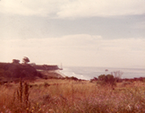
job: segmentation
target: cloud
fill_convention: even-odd
[[[144,31],[145,27],[145,22],[143,21],[139,22],[141,21],[138,22],[133,24],[135,25],[131,26],[131,28],[136,29],[143,29]]]
[[[65,0],[62,1],[62,2],[58,0],[52,1],[54,0],[30,0],[32,1],[28,0],[2,0],[0,3],[0,10],[1,8],[0,12],[2,13],[11,14],[15,14],[27,16],[32,15],[45,16],[49,16],[47,15],[52,14],[56,12],[57,12],[58,9],[61,4],[62,6],[62,3],[65,3]]]
[[[141,0],[138,1],[134,0],[129,0],[125,1],[119,0],[108,0],[106,3],[106,0],[87,0],[83,1],[79,0],[76,0],[76,1],[72,3],[68,3],[67,5],[63,5],[60,12],[58,12],[58,15],[61,17],[88,17],[99,16],[103,17],[112,16],[129,15],[144,14],[145,12],[145,6],[144,8],[145,1]]]
[[[74,35],[69,35],[61,37],[55,38],[32,39],[25,39],[1,40],[0,45],[0,50],[1,54],[0,59],[2,61],[11,62],[11,59],[14,58],[22,59],[24,56],[28,56],[30,58],[31,62],[34,62],[42,64],[58,64],[63,63],[64,65],[83,66],[99,66],[120,67],[129,67],[138,65],[139,66],[145,67],[144,60],[145,62],[145,39],[141,38],[135,39],[136,38],[120,39],[110,39],[110,40],[102,38],[101,36],[94,35],[94,36],[86,34],[78,34]]]
[[[13,15],[13,14],[20,15],[30,16],[34,15],[39,16],[46,16],[52,18],[69,18],[86,17],[90,17],[99,16],[104,17],[111,16],[130,15],[138,15],[145,14],[145,1],[143,0],[129,0],[125,1],[119,0],[100,0],[75,0],[51,0],[8,0],[4,0],[0,1],[0,11],[1,13]]]

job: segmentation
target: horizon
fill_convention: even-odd
[[[31,63],[54,65],[52,64],[58,65],[63,64],[63,66],[75,66],[110,67],[122,67],[126,68],[128,67],[145,68],[145,4],[145,0],[131,0],[125,1],[117,0],[110,0],[106,2],[105,0],[88,0],[84,1],[76,0],[65,0],[59,1],[47,0],[30,0],[32,1],[26,0],[17,1],[11,0],[0,0],[0,54],[0,62],[12,62],[12,59],[17,59],[21,60],[25,56],[29,58]]]
[[[33,63],[37,65],[57,65],[60,69],[61,67],[64,68],[77,68],[75,67],[82,68],[105,68],[106,69],[110,68],[114,69],[112,68],[117,69],[145,69],[145,67],[138,67],[140,66],[134,67],[136,66],[132,67],[118,67],[104,66],[79,66],[67,65],[63,66],[61,62],[61,64],[50,64],[42,63],[44,64],[40,63],[32,62],[28,62],[28,64],[33,64]],[[12,61],[10,62],[0,62],[1,63],[12,63]],[[22,64],[24,63],[20,61],[19,65],[20,64]],[[18,60],[20,59],[15,59]]]

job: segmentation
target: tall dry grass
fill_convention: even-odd
[[[144,85],[145,85],[143,82],[136,82],[133,84],[129,84],[128,86],[124,86],[120,85],[121,83],[116,86],[115,90],[111,90],[113,89],[108,86],[103,87],[96,84],[95,82],[91,83],[88,81],[83,81],[61,80],[57,80],[53,79],[51,80],[39,80],[33,83],[25,84],[27,83],[12,84],[7,86],[0,86],[0,111],[4,113],[6,112],[11,113],[45,113],[144,113],[145,111],[145,89]]]

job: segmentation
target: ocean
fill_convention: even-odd
[[[93,77],[97,77],[102,74],[111,74],[111,72],[119,71],[123,73],[121,76],[121,78],[134,78],[145,77],[145,68],[115,68],[99,67],[64,67],[63,70],[59,71],[62,73],[66,76],[70,77],[73,76],[79,78],[77,79],[82,79],[89,80],[95,78]]]

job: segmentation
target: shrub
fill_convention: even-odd
[[[98,82],[97,83],[101,85],[110,85],[113,89],[113,86],[117,85],[116,84],[116,80],[114,76],[110,74],[107,75],[103,74],[104,75],[100,75],[98,78]]]
[[[121,78],[122,74],[123,76],[123,72],[121,71],[113,71],[115,72],[111,72],[111,76],[112,74],[116,80],[116,82],[121,82],[122,81]]]
[[[76,80],[74,81],[80,80],[78,78],[73,76],[71,77],[66,76],[65,79],[72,80]]]
[[[97,81],[99,79],[95,77],[92,79],[90,79],[90,82]]]
[[[46,82],[44,82],[44,87],[47,87],[51,85]]]

